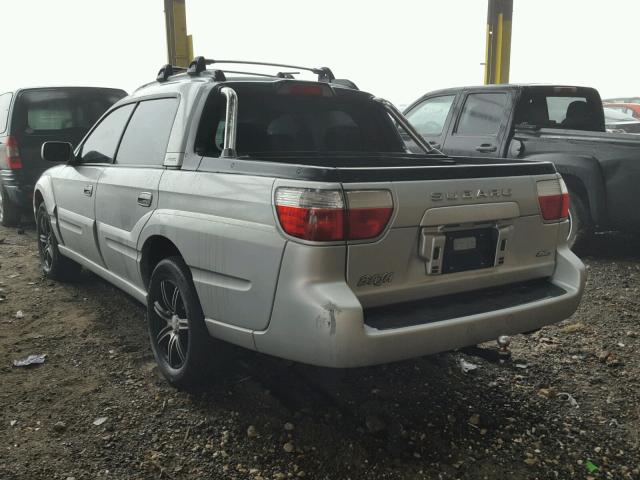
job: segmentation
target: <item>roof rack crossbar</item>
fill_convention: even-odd
[[[209,65],[225,63],[236,64],[255,65],[290,68],[293,69],[309,71],[317,75],[319,81],[324,81],[329,82],[335,79],[335,77],[330,69],[327,67],[314,68],[284,64],[264,62],[260,62],[239,60],[223,60],[205,59],[201,57],[197,57],[192,64],[197,61],[201,62],[205,65]]]
[[[276,67],[308,71],[318,75],[318,81],[322,82],[331,83],[353,89],[358,90],[357,86],[349,80],[345,79],[336,79],[332,71],[327,67],[314,68],[292,65],[276,63],[239,60],[223,60],[207,59],[202,56],[197,56],[190,64],[186,71],[190,75],[198,75],[206,70],[207,65],[222,64],[256,65]],[[295,79],[294,75],[301,73],[297,71],[282,71],[275,74],[229,70],[215,69],[213,73],[214,80],[223,82],[226,78],[224,72],[235,74],[258,76],[273,78]],[[175,73],[185,71],[184,67],[177,67],[169,65],[165,65],[160,71],[158,75],[158,81],[163,81]]]

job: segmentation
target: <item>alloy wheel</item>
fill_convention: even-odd
[[[39,236],[38,236],[40,255],[43,266],[45,270],[50,270],[53,263],[53,256],[52,231],[49,219],[47,215],[40,215],[38,222],[38,230]]]
[[[189,323],[187,318],[184,300],[180,291],[176,284],[167,278],[160,281],[158,298],[154,300],[153,306],[155,317],[152,323],[152,331],[157,347],[158,352],[162,355],[163,360],[173,369],[179,369],[183,367],[186,361],[189,342]]]

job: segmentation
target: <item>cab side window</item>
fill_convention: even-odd
[[[113,111],[101,121],[99,125],[92,131],[82,147],[81,154],[81,163],[112,163],[114,158],[117,147],[128,120],[135,106],[134,104],[128,104]]]
[[[122,165],[163,166],[170,133],[173,125],[178,105],[178,98],[162,98],[164,99],[148,100],[140,102],[130,120],[117,153],[116,163]]]
[[[455,133],[460,135],[479,136],[486,136],[497,135],[505,117],[505,113],[508,103],[508,97],[506,93],[478,93],[476,94],[469,94],[465,102]]]
[[[407,114],[407,118],[420,134],[424,136],[439,136],[442,132],[455,98],[455,94],[435,97],[428,99],[413,109]]]

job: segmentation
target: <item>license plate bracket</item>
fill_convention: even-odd
[[[499,234],[497,228],[481,228],[475,229],[446,232],[444,249],[442,273],[453,273],[494,267],[495,263],[496,250]]]

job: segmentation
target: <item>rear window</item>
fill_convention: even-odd
[[[38,89],[23,91],[17,99],[13,114],[12,127],[13,132],[18,135],[34,135],[79,132],[86,133],[89,129],[109,107],[126,94],[116,90],[84,89]]]
[[[587,94],[581,95],[579,90],[574,93],[556,93],[553,89],[534,91],[523,96],[517,108],[516,117],[516,124],[526,124],[544,128],[551,128],[592,131],[603,131],[604,127],[601,100]]]
[[[342,92],[337,88],[334,96],[284,93],[279,93],[278,86],[266,85],[249,88],[241,86],[234,87],[238,94],[237,150],[239,154],[274,153],[404,152],[403,143],[393,123],[382,106],[355,92]],[[210,98],[204,112],[198,136],[197,149],[208,156],[217,156],[222,152],[225,123],[226,102],[223,96],[214,92]]]

